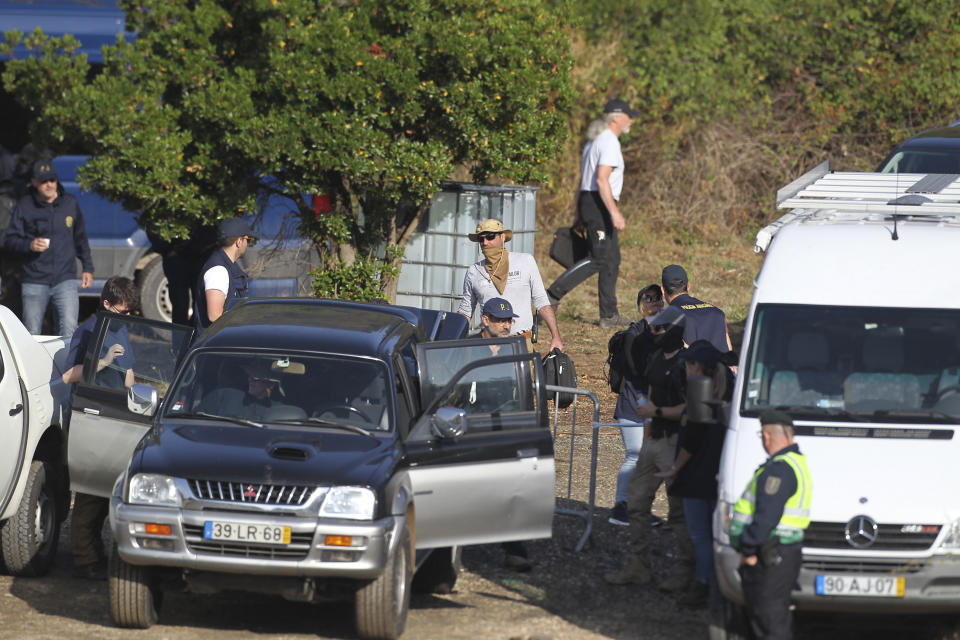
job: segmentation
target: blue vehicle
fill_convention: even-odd
[[[92,192],[82,190],[76,179],[78,169],[86,160],[87,156],[61,156],[54,159],[54,166],[65,191],[76,197],[83,213],[94,263],[95,279],[92,287],[80,290],[82,296],[99,297],[104,282],[109,276],[118,275],[133,278],[141,288],[141,309],[145,317],[169,322],[172,318],[167,280],[163,272],[160,254],[153,249],[145,231],[138,225],[137,214]],[[257,214],[247,217],[252,227],[259,235],[259,240],[239,262],[251,278],[250,293],[253,297],[310,295],[313,289],[309,270],[320,263],[312,242],[299,235],[297,210],[295,203],[280,197],[264,198]]]

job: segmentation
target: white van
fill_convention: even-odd
[[[803,564],[793,602],[799,610],[905,613],[960,612],[960,176],[830,172],[826,163],[777,192],[777,207],[792,210],[758,234],[756,250],[767,254],[754,286],[719,474],[719,497],[714,523],[716,569],[725,607],[722,622],[711,629],[713,637],[741,638],[743,598],[737,571],[739,555],[728,543],[731,508],[766,455],[761,446],[758,415],[767,408],[783,409],[793,416],[798,446],[807,457],[814,485],[810,524],[803,543]]]

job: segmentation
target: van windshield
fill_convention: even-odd
[[[765,409],[775,407],[789,410],[795,417],[840,421],[960,423],[960,310],[782,305],[759,305],[756,310],[745,371],[747,377],[741,405],[743,415],[755,415]]]

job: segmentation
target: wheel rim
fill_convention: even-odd
[[[44,547],[51,541],[54,525],[53,520],[54,516],[50,497],[44,489],[38,497],[34,526],[34,533],[37,549]]]
[[[394,582],[395,580],[394,590],[396,594],[396,612],[398,619],[403,613],[407,585],[406,580],[408,560],[408,552],[406,546],[400,550],[400,556],[401,562],[397,570],[394,575]]]

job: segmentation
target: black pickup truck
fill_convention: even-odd
[[[459,545],[550,537],[554,502],[554,457],[540,363],[521,338],[465,339],[466,320],[460,315],[385,305],[291,298],[248,300],[236,306],[194,341],[188,328],[135,317],[103,315],[86,359],[88,374],[76,389],[68,444],[72,489],[111,498],[110,519],[115,545],[109,564],[110,613],[116,625],[145,628],[157,622],[163,590],[249,590],[302,601],[352,599],[358,633],[365,638],[397,638],[403,633],[411,589],[451,588],[459,566]],[[121,335],[133,353],[134,386],[116,388],[103,381],[124,379],[94,373],[97,355]]]

